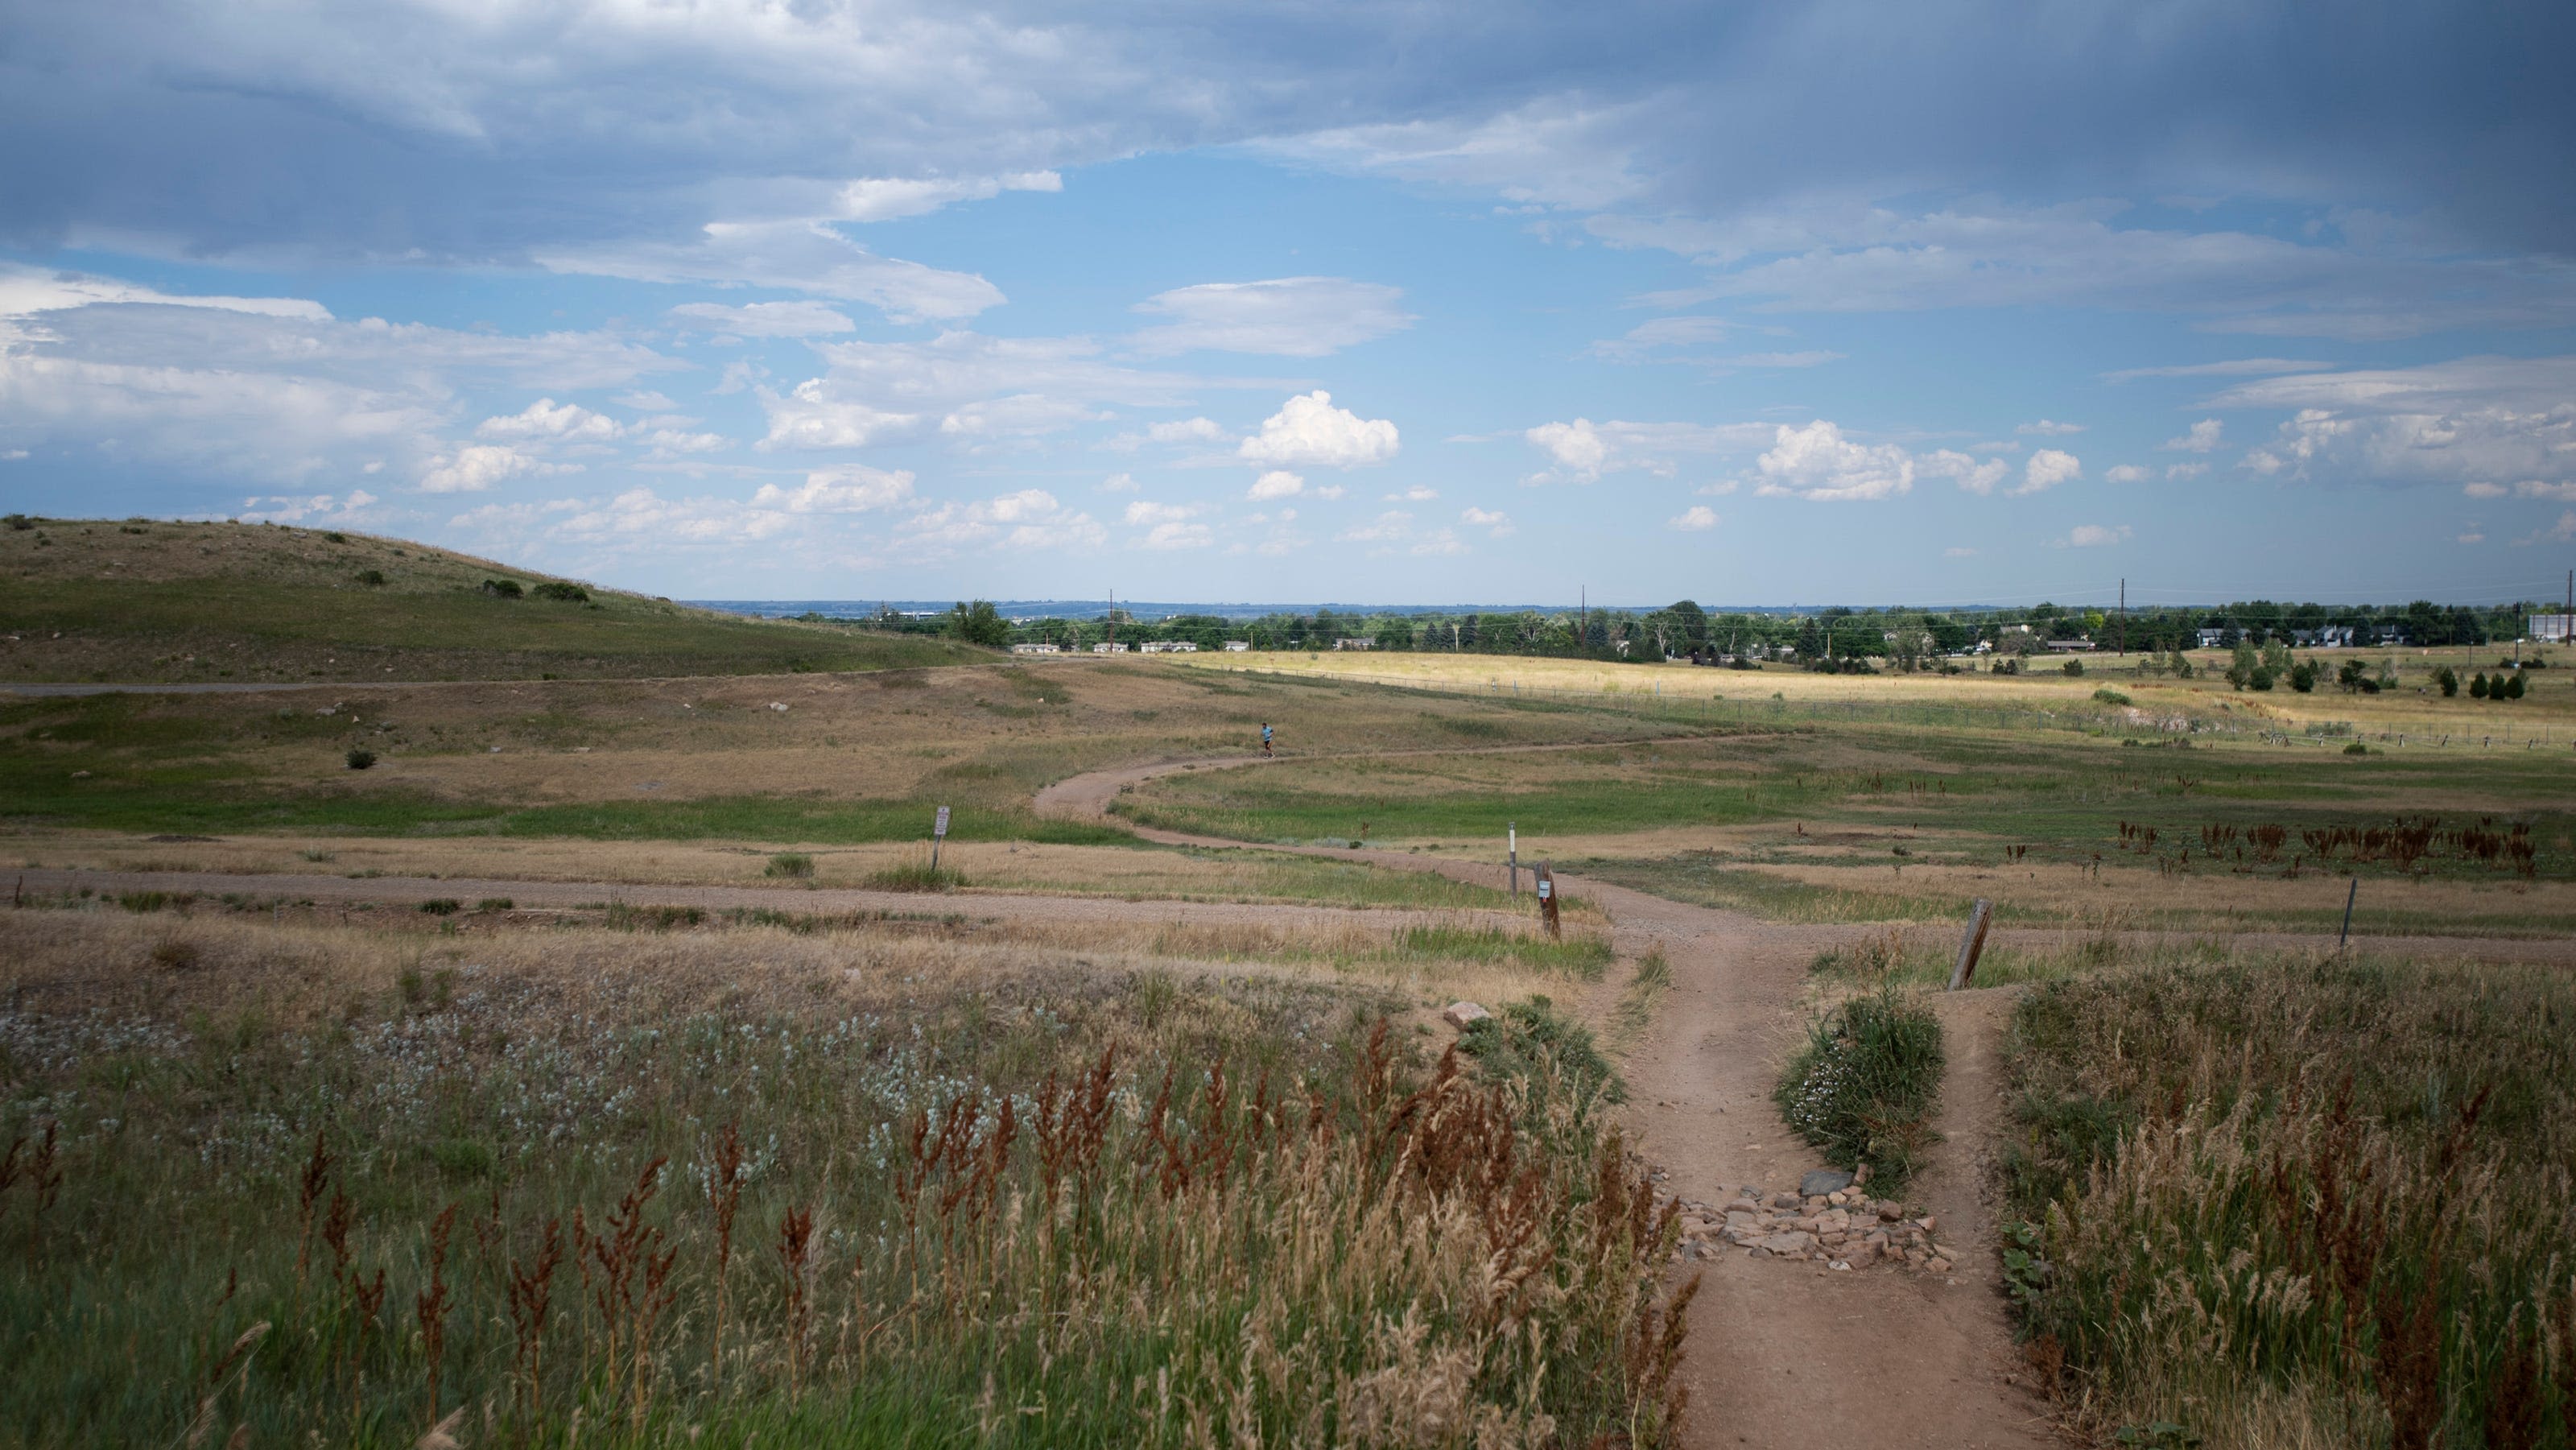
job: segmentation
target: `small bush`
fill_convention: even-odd
[[[506,912],[514,909],[514,901],[507,897],[487,897],[478,901],[476,909],[483,912]]]
[[[2459,678],[2454,670],[2447,666],[2442,666],[2436,673],[2434,679],[2442,695],[2447,698],[2456,697],[2461,687]]]
[[[562,602],[587,603],[591,598],[583,586],[559,581],[548,581],[536,585],[531,592],[535,598]]]
[[[1937,1099],[1944,1060],[1940,1025],[1933,1014],[1891,988],[1850,1000],[1813,1026],[1809,1042],[1788,1062],[1773,1096],[1786,1121],[1839,1168],[1872,1164],[1876,1181],[1893,1190],[1909,1176],[1929,1138],[1928,1122]]]
[[[2517,672],[2506,683],[2503,693],[2506,698],[2519,699],[2524,697],[2526,690],[2525,676]]]
[[[154,964],[168,970],[186,970],[196,967],[202,959],[201,949],[194,942],[174,938],[161,940],[151,949],[150,958]]]
[[[2091,696],[2095,701],[2116,706],[2129,706],[2132,702],[2131,697],[2116,689],[2106,687],[2096,689]]]
[[[480,586],[481,591],[488,595],[501,598],[516,599],[522,598],[525,593],[524,587],[515,580],[486,578]]]
[[[2248,687],[2259,692],[2271,691],[2278,681],[2275,673],[2269,666],[2258,666],[2253,669],[2248,677]]]
[[[2342,753],[2346,755],[2366,755],[2370,753],[2366,745],[2357,740],[2346,745]]]
[[[379,570],[370,568],[358,572],[354,577],[355,582],[367,587],[384,587],[388,578]]]
[[[345,757],[347,768],[358,771],[368,770],[378,761],[375,753],[364,748],[352,748],[347,752]]]
[[[2062,669],[2064,674],[2071,677],[2081,677],[2085,672],[2081,660],[2069,659],[2064,662]]]
[[[2318,678],[2318,670],[2312,662],[2301,662],[2291,669],[2289,681],[2292,688],[2297,693],[2312,693]]]
[[[768,877],[802,879],[811,878],[814,873],[814,863],[811,856],[803,853],[777,853],[769,858],[763,874]]]
[[[1471,1022],[1461,1033],[1457,1050],[1475,1062],[1479,1077],[1490,1082],[1519,1082],[1535,1086],[1525,1099],[1539,1111],[1551,1097],[1573,1107],[1577,1128],[1587,1131],[1598,1105],[1615,1105],[1626,1101],[1625,1087],[1586,1026],[1555,1010],[1551,998],[1535,994],[1526,1001],[1506,1005],[1499,1013]]]
[[[879,890],[905,892],[943,893],[962,888],[968,884],[963,874],[950,867],[933,867],[926,858],[902,863],[872,873],[863,881],[867,887]]]
[[[6,526],[13,531],[28,531],[36,527],[36,521],[28,515],[21,513],[12,513],[5,516]]]
[[[2486,675],[2481,671],[2472,676],[2469,688],[2470,698],[2483,699],[2488,697],[2490,690]]]
[[[328,531],[323,536],[327,541],[336,544],[344,544],[348,542],[345,535],[336,531]]]
[[[442,916],[453,915],[462,909],[462,902],[453,898],[434,898],[419,903],[418,910],[426,914]]]

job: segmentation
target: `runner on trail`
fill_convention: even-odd
[[[1271,725],[1265,721],[1261,728],[1261,738],[1262,750],[1265,757],[1271,757],[1273,753],[1273,730]]]

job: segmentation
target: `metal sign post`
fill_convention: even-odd
[[[1507,823],[1507,849],[1509,865],[1509,882],[1511,899],[1516,902],[1518,894],[1516,823]]]
[[[950,807],[942,805],[937,810],[934,828],[933,851],[931,866],[933,870],[937,871],[941,845],[949,830],[951,815]]]
[[[1552,874],[1546,863],[1540,863],[1534,867],[1535,892],[1538,899],[1543,923],[1551,939],[1561,937],[1561,927],[1558,904],[1553,888]]]

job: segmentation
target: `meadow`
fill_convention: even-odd
[[[1420,1444],[1662,1443],[1679,1409],[1662,1271],[1673,1233],[1592,1100],[1612,1087],[1596,1056],[1524,1040],[1502,1070],[1432,1058],[1421,1003],[1462,987],[1521,992],[1600,971],[1585,949],[1464,928],[1303,943],[1271,939],[1218,966],[1211,945],[1059,931],[1018,940],[906,922],[547,923],[463,943],[423,919],[344,924],[63,900],[2,915],[9,1160],[0,1223],[14,1266],[0,1285],[0,1441],[401,1444],[457,1436],[540,1444],[743,1444],[786,1436],[852,1444],[1185,1444],[1225,1438]]]

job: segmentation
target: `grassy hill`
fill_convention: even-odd
[[[401,540],[267,525],[90,520],[33,520],[14,515],[0,531],[0,682],[201,682],[425,680],[723,675],[900,668],[991,659],[990,652],[936,641],[881,636],[840,626],[746,619],[563,580]]]

